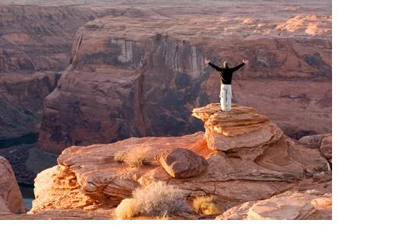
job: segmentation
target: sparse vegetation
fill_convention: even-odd
[[[131,219],[139,215],[150,215],[159,216],[164,218],[172,214],[182,214],[191,212],[190,208],[186,201],[182,190],[176,188],[168,185],[164,182],[155,182],[145,187],[136,189],[133,193],[133,198],[124,199],[118,206],[115,211],[115,218],[122,220],[127,219]]]
[[[119,163],[123,163],[124,161],[124,159],[127,154],[125,151],[119,151],[115,153],[114,156],[114,160]]]
[[[129,166],[134,168],[138,168],[144,165],[150,165],[151,163],[150,161],[143,156],[138,156],[140,157],[135,157],[134,159],[129,161],[128,164]]]
[[[116,209],[114,213],[114,218],[120,220],[128,220],[132,218],[137,215],[136,213],[138,209],[137,209],[135,200],[131,198],[129,198],[121,201],[121,202]]]
[[[114,154],[114,160],[119,163],[125,163],[129,165],[130,167],[134,168],[138,168],[144,165],[150,165],[151,163],[148,159],[143,156],[132,157],[128,158],[128,152],[126,151],[119,151]]]
[[[196,212],[200,214],[209,215],[214,215],[221,214],[221,212],[216,205],[213,200],[213,197],[211,196],[197,196],[193,201],[193,207]]]

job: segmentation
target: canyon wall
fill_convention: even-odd
[[[82,7],[66,6],[58,7],[54,6],[16,5],[8,5],[0,4],[0,115],[0,140],[11,140],[28,135],[37,135],[39,131],[42,117],[44,99],[55,87],[60,76],[57,72],[62,72],[68,64],[71,57],[71,51],[73,40],[76,30],[87,22],[96,18],[111,14],[124,15],[140,15],[140,11],[131,8],[119,9],[110,9],[106,8],[92,9]]]
[[[54,90],[62,72],[68,64],[71,58],[71,52],[74,36],[78,28],[93,19],[107,15],[134,15],[141,16],[141,11],[130,7],[92,7],[84,5],[55,6],[42,6],[34,5],[32,1],[24,2],[29,5],[18,5],[5,3],[22,3],[18,1],[1,1],[0,6],[0,152],[10,163],[15,173],[18,183],[27,184],[33,184],[33,180],[38,172],[55,164],[56,156],[41,151],[35,148],[42,122],[44,101],[46,96]]]
[[[205,26],[212,24],[212,20],[202,19],[195,21],[185,21],[153,16],[149,18],[123,17],[104,17],[90,22],[78,30],[74,42],[71,62],[63,74],[56,89],[46,98],[44,116],[38,145],[43,149],[52,152],[59,152],[69,145],[86,145],[94,143],[108,143],[134,136],[173,136],[192,133],[201,129],[201,124],[193,118],[188,117],[192,108],[218,100],[219,84],[218,74],[203,63],[206,57],[217,63],[227,60],[234,64],[239,64],[244,57],[251,62],[235,75],[233,86],[234,102],[258,108],[261,112],[269,115],[289,136],[298,137],[312,133],[322,133],[331,131],[331,42],[329,35],[307,35],[293,33],[292,37],[280,36],[278,29],[266,35],[256,33],[249,37],[240,36],[260,22],[254,21],[239,20],[237,30],[231,36],[217,29],[208,30]]]
[[[64,70],[70,59],[71,46],[76,30],[87,22],[99,17],[107,15],[140,15],[140,11],[131,8],[121,9],[122,10],[105,8],[97,9],[90,9],[89,7],[63,6],[59,7],[53,6],[17,5],[8,5],[0,4],[0,74],[25,71],[29,72],[36,71],[60,71]]]
[[[191,109],[218,100],[219,83],[217,73],[202,63],[205,57],[220,65],[225,59],[235,64],[246,58],[251,62],[235,75],[233,86],[234,102],[254,107],[268,115],[291,137],[298,138],[304,135],[331,132],[331,22],[330,1],[270,1],[266,2],[250,1],[221,1],[215,2],[199,1],[194,4],[191,0],[175,2],[149,1],[144,2],[123,1],[116,5],[106,1],[62,2],[37,1],[32,5],[12,5],[32,3],[31,1],[7,0],[0,7],[0,82],[1,107],[0,126],[2,135],[0,140],[20,142],[20,137],[36,138],[40,128],[39,144],[42,149],[56,153],[70,145],[82,145],[112,142],[132,136],[173,136],[196,132],[201,129],[201,123],[187,116]],[[22,101],[18,96],[21,90],[31,90],[24,96],[33,96],[32,100]],[[62,72],[61,82],[53,92],[55,85]],[[51,92],[47,99],[43,108],[44,98]],[[25,102],[34,103],[32,107]]]

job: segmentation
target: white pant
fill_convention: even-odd
[[[221,110],[225,112],[226,111],[231,111],[231,106],[232,92],[231,85],[221,84],[220,97]]]

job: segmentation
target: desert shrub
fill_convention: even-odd
[[[135,211],[136,213],[137,208],[135,207],[136,203],[134,199],[130,198],[129,198],[121,201],[121,202],[116,209],[114,213],[114,218],[120,220],[127,220],[132,218],[136,215]]]
[[[200,214],[210,215],[214,215],[221,214],[220,210],[218,208],[214,202],[212,196],[197,196],[193,201],[193,207],[196,212]]]
[[[143,156],[138,156],[140,157],[136,157],[132,160],[129,160],[128,165],[129,163],[129,166],[134,168],[138,168],[144,165],[150,165],[151,163],[150,161]]]
[[[172,214],[182,214],[191,212],[190,206],[186,203],[184,195],[182,191],[172,186],[166,185],[166,182],[155,182],[145,187],[137,188],[133,193],[133,198],[124,199],[118,206],[115,211],[115,219],[130,219],[136,216],[141,215],[152,215],[165,217]]]
[[[123,163],[124,161],[125,156],[126,158],[127,153],[124,151],[119,151],[115,153],[114,156],[114,160],[119,163]]]
[[[114,160],[119,163],[125,163],[134,168],[138,168],[144,165],[150,165],[151,163],[148,159],[143,156],[139,156],[131,158],[128,158],[128,152],[126,151],[119,151],[114,154]]]

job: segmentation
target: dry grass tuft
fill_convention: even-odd
[[[125,156],[126,158],[127,152],[125,151],[119,151],[115,153],[114,156],[114,161],[118,162],[119,163],[123,163],[124,161]]]
[[[114,212],[114,219],[121,220],[128,220],[132,218],[137,215],[137,209],[135,200],[131,198],[127,199],[125,199],[121,201],[121,202],[118,206]]]
[[[148,215],[161,216],[161,219],[164,219],[168,217],[168,215],[175,214],[182,214],[191,212],[190,206],[186,203],[184,195],[182,191],[172,186],[167,185],[163,182],[154,182],[146,187],[138,188],[133,193],[133,198],[125,199],[118,206],[115,211],[114,215],[116,219],[131,219],[139,215]]]
[[[150,161],[143,156],[138,157],[134,158],[134,160],[130,160],[128,163],[129,166],[134,168],[138,168],[144,165],[150,165],[151,163]]]
[[[221,214],[221,212],[216,205],[213,200],[213,197],[211,196],[197,196],[193,201],[193,207],[196,212],[200,214],[209,215],[216,215]]]
[[[138,168],[144,165],[151,165],[151,163],[148,159],[143,156],[139,156],[132,158],[128,158],[128,151],[119,151],[114,154],[114,160],[119,163],[125,163],[129,165],[130,167],[134,168]]]

